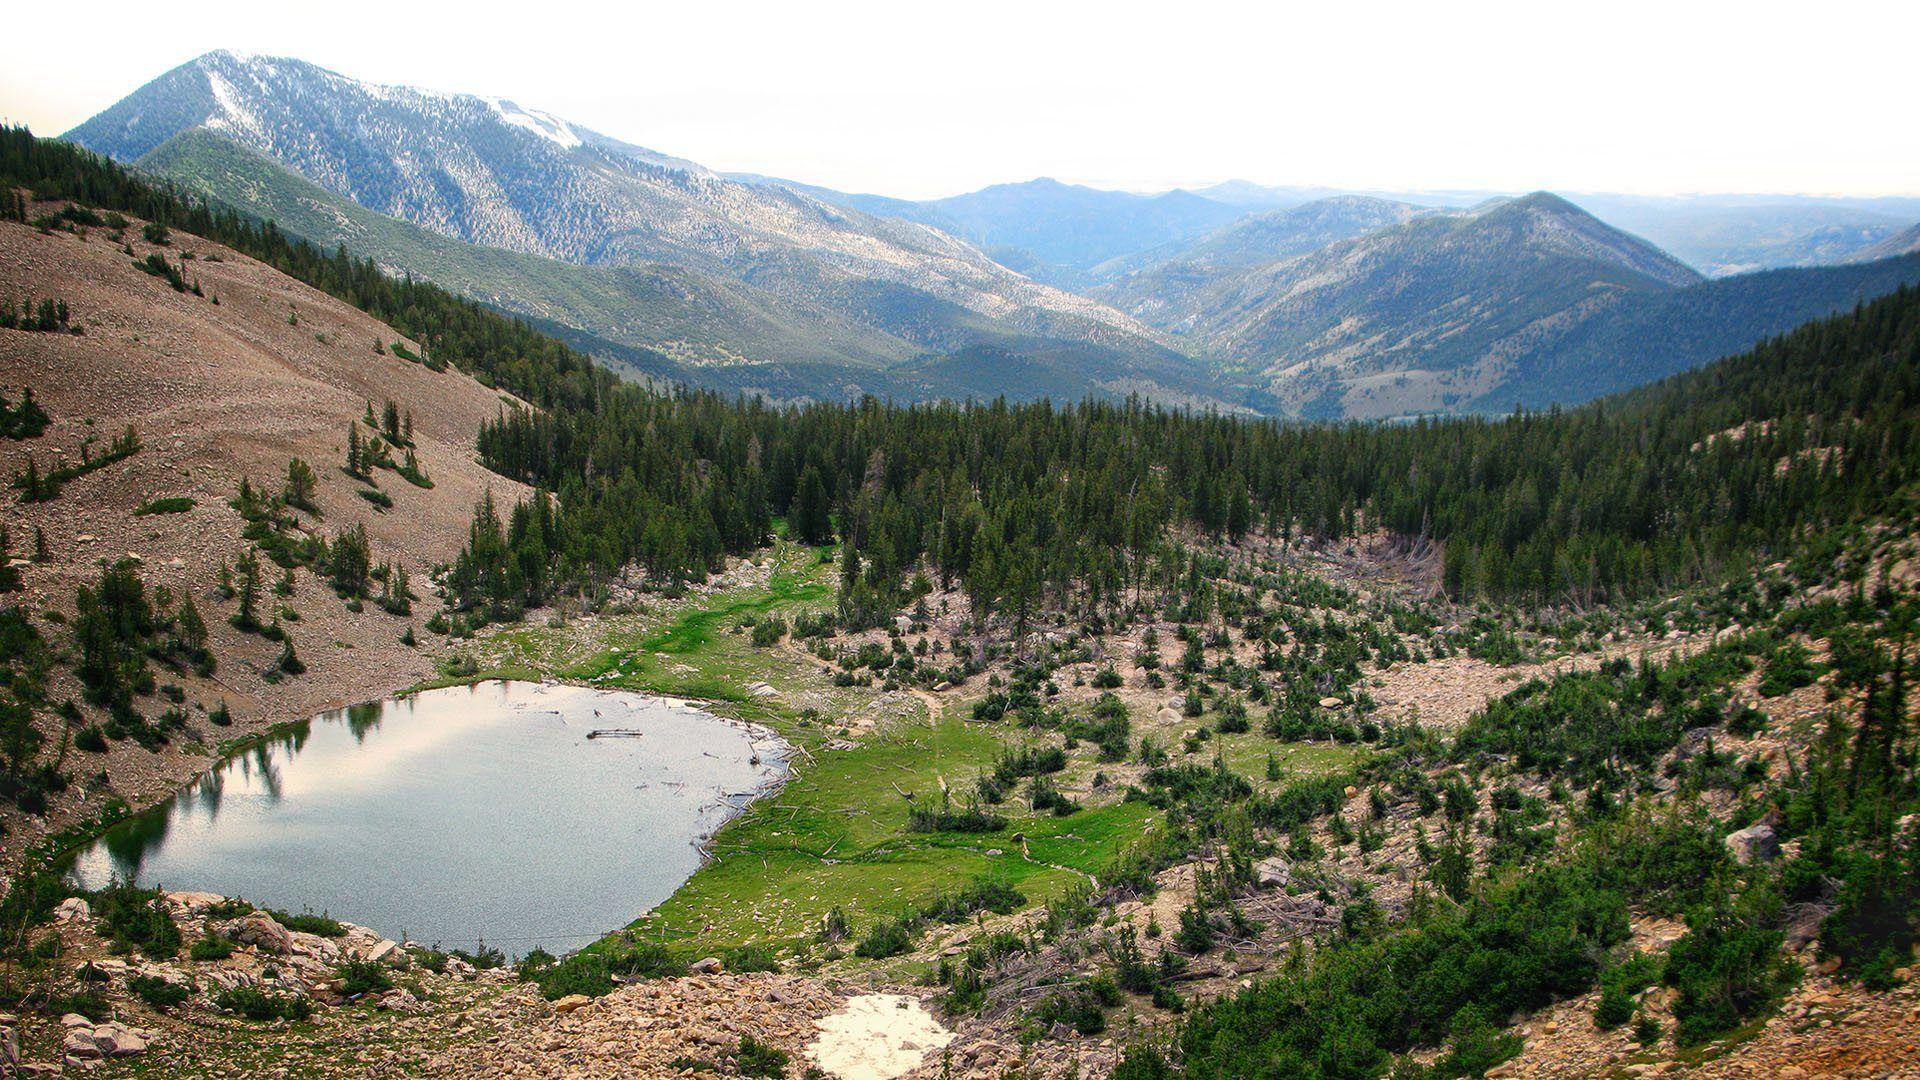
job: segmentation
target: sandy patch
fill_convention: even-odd
[[[806,1051],[810,1059],[828,1074],[841,1080],[893,1080],[919,1067],[929,1055],[944,1048],[953,1038],[916,999],[902,995],[872,994],[852,997],[841,1010],[816,1022],[820,1033]]]

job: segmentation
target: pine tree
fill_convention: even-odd
[[[288,675],[298,676],[306,670],[304,663],[298,657],[291,636],[286,636],[283,641],[283,646],[275,665],[278,670]]]
[[[287,505],[316,514],[318,510],[312,500],[317,486],[317,479],[310,465],[298,457],[289,460],[282,496]],[[349,472],[353,471],[351,465],[357,440],[350,431],[349,456]]]
[[[388,399],[385,404],[382,416],[380,429],[387,441],[396,445],[403,445],[400,414],[397,404],[392,399]]]
[[[818,546],[832,541],[831,500],[819,469],[810,463],[802,473],[789,516],[789,524],[794,535],[804,543]]]
[[[252,549],[248,549],[239,562],[238,589],[239,607],[231,619],[232,625],[243,631],[250,632],[260,629],[257,610],[260,579],[260,563]]]

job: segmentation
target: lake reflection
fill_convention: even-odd
[[[696,844],[785,771],[784,745],[770,734],[721,721],[685,703],[629,693],[522,682],[485,682],[327,713],[223,763],[163,806],[119,824],[74,857],[72,873],[84,887],[99,887],[115,877],[178,889],[201,889],[243,897],[275,908],[321,911],[392,935],[468,948],[481,939],[510,953],[576,947],[624,924],[670,895],[700,864]],[[620,731],[618,736],[588,739],[593,731]]]

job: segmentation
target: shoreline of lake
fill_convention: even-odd
[[[233,748],[167,799],[123,818],[61,854],[54,869],[94,888],[129,870],[139,882],[237,895],[283,909],[321,909],[388,934],[463,946],[483,939],[517,953],[535,945],[579,947],[627,925],[665,900],[712,858],[711,841],[731,822],[792,779],[797,749],[770,726],[713,712],[695,699],[549,680],[485,679],[405,693],[277,726]],[[320,866],[354,879],[366,891],[350,896]],[[620,739],[591,737],[616,722],[638,734]],[[565,914],[542,920],[548,905]]]

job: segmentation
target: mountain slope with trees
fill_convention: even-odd
[[[1916,291],[1906,288],[1853,314],[1813,324],[1754,352],[1582,410],[1497,420],[1439,420],[1401,426],[1281,425],[1127,404],[888,407],[876,401],[788,408],[703,394],[662,395],[618,384],[582,354],[429,284],[388,280],[372,264],[290,243],[270,229],[182,202],[91,156],[14,131],[6,164],[27,183],[99,204],[182,221],[392,320],[438,355],[544,408],[506,413],[481,436],[482,459],[502,473],[560,494],[561,544],[547,547],[557,582],[591,581],[635,560],[661,576],[696,577],[766,535],[772,514],[788,512],[808,470],[817,470],[872,589],[892,591],[923,552],[995,607],[1087,581],[1118,589],[1166,524],[1182,520],[1214,533],[1267,528],[1339,536],[1370,526],[1446,545],[1449,584],[1469,594],[1596,598],[1655,589],[1717,573],[1819,521],[1847,520],[1873,511],[1914,473]],[[505,608],[539,601],[540,594],[494,592]],[[1743,424],[1758,434],[1716,441],[1707,437]]]

